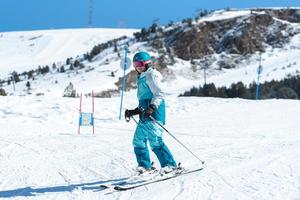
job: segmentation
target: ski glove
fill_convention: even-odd
[[[137,115],[141,113],[140,109],[138,107],[132,110],[130,110],[126,109],[125,112],[125,119],[128,123],[130,119],[130,117],[131,117],[135,115]]]
[[[148,118],[156,109],[156,106],[154,104],[150,104],[148,108],[144,111],[143,116],[144,119]]]

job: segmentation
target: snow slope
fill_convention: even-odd
[[[300,198],[300,144],[298,116],[300,115],[300,102],[289,100],[268,100],[258,101],[235,99],[197,98],[179,98],[172,95],[167,95],[167,128],[180,140],[189,147],[202,159],[206,161],[207,167],[204,171],[130,191],[113,193],[99,188],[100,184],[114,182],[130,175],[136,165],[133,149],[131,143],[135,126],[134,122],[127,123],[117,119],[119,98],[103,99],[95,99],[96,116],[95,136],[90,127],[82,128],[82,135],[77,135],[78,109],[79,99],[57,97],[53,98],[31,96],[21,97],[12,96],[0,98],[0,125],[1,129],[0,142],[0,199],[156,199],[262,199],[287,199],[294,200]],[[192,169],[200,165],[199,162],[169,136],[165,135],[165,139],[176,159],[182,162],[185,167]],[[126,94],[125,99],[125,107],[132,108],[136,105],[135,94]],[[85,111],[90,109],[89,99],[84,99]],[[158,168],[158,160],[151,154]]]
[[[12,69],[20,73],[27,70],[36,69],[40,65],[52,65],[53,62],[65,62],[67,58],[72,57],[74,58],[90,51],[94,46],[107,41],[113,39],[123,36],[132,36],[133,33],[139,31],[135,29],[114,29],[95,28],[91,29],[68,29],[52,30],[32,31],[10,32],[0,32],[0,62],[1,76],[6,77],[8,73],[10,73]]]

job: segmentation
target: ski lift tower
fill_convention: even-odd
[[[89,28],[92,28],[92,26],[93,20],[92,22],[93,14],[93,0],[89,0],[89,17],[88,24]]]
[[[11,79],[13,87],[13,91],[15,92],[15,83],[16,83],[13,71],[11,74]]]
[[[261,51],[259,55],[260,56],[259,65],[257,69],[257,77],[256,92],[256,99],[257,101],[260,97],[260,77],[263,70],[263,67],[261,63]]]
[[[205,57],[204,60],[204,64],[202,68],[203,68],[204,82],[204,87],[207,83],[207,70],[209,66],[209,61],[207,57]]]

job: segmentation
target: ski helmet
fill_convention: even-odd
[[[144,62],[149,61],[151,62],[151,55],[150,57],[149,53],[145,52],[141,52],[143,51],[136,53],[133,58],[133,62],[140,61]]]

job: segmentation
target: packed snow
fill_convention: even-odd
[[[21,97],[12,96],[8,97],[1,97],[0,122],[1,129],[0,144],[0,198],[11,199],[165,199],[300,199],[300,145],[299,128],[300,102],[293,100],[266,100],[260,101],[236,99],[196,98],[179,98],[170,94],[166,98],[167,104],[167,123],[166,128],[199,157],[206,162],[207,167],[201,172],[154,184],[130,191],[112,193],[108,190],[102,190],[99,186],[105,183],[112,183],[133,174],[136,164],[133,149],[131,142],[135,128],[134,121],[127,123],[123,120],[118,121],[118,112],[119,98],[103,99],[95,99],[95,133],[93,136],[91,127],[81,127],[81,135],[77,135],[79,99],[69,98],[51,98],[31,96]],[[173,153],[176,160],[181,162],[186,169],[193,169],[198,167],[202,164],[166,133],[164,139]],[[133,109],[136,105],[135,94],[125,94],[125,107]],[[91,112],[91,98],[83,98],[84,111]],[[156,168],[160,164],[151,153]]]

